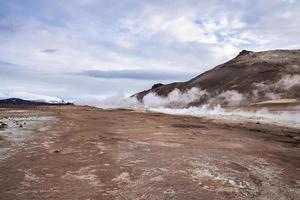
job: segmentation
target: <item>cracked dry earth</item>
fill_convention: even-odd
[[[42,107],[4,108],[0,109],[0,121],[4,122],[9,125],[0,131],[0,196],[0,200],[17,199],[27,200],[38,199],[95,199],[100,200],[117,199],[143,199],[147,200],[166,199],[182,200],[187,199],[203,199],[207,200],[220,199],[299,199],[300,193],[300,151],[299,146],[300,134],[299,129],[278,126],[267,124],[244,122],[227,122],[202,118],[169,115],[154,113],[141,113],[128,110],[104,110],[88,107],[66,106],[44,106]],[[21,140],[15,140],[12,135],[17,134],[29,134]],[[25,123],[24,127],[18,127],[13,124]]]

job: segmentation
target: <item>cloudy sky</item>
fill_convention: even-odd
[[[300,49],[300,4],[299,0],[188,0],[56,0],[0,0],[0,97],[16,96],[23,97],[35,97],[39,95],[53,96],[69,100],[91,98],[99,98],[111,95],[117,92],[123,92],[127,95],[145,89],[158,82],[167,83],[173,81],[181,81],[186,80],[219,64],[231,58],[243,49],[258,51],[272,49]]]

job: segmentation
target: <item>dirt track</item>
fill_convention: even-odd
[[[27,200],[38,199],[97,199],[101,200],[110,199],[175,199],[180,200],[195,199],[297,199],[300,195],[300,130],[284,127],[245,122],[234,123],[222,122],[201,118],[168,115],[153,113],[141,113],[125,110],[116,110],[108,111],[87,107],[66,106],[50,107],[0,109],[0,121],[5,117],[12,117],[7,120],[13,120],[21,117],[24,122],[28,121],[28,116],[33,117],[49,116],[54,118],[49,121],[33,125],[27,122],[23,127],[13,129],[30,131],[31,138],[20,141],[8,141],[9,137],[0,137],[0,148],[11,148],[1,154],[0,165],[0,200],[17,199]]]

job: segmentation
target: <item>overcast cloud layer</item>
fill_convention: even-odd
[[[17,96],[16,94],[38,94],[50,96],[55,96],[69,100],[101,97],[122,91],[127,95],[145,89],[158,82],[184,81],[231,58],[243,49],[254,50],[258,51],[272,49],[300,49],[300,4],[298,0],[231,0],[225,1],[207,0],[148,0],[71,0],[0,0],[0,97]]]

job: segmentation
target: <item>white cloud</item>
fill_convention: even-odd
[[[206,1],[189,0],[185,1],[178,0],[172,1],[167,0],[159,1],[97,1],[93,0],[75,1],[71,4],[66,1],[46,1],[42,4],[37,4],[30,0],[25,2],[21,1],[4,1],[0,11],[4,15],[0,15],[0,60],[26,66],[26,70],[43,73],[53,73],[78,72],[85,70],[166,70],[186,71],[195,73],[200,73],[235,56],[241,49],[262,50],[280,48],[299,48],[300,22],[299,1],[281,0],[272,1],[264,0],[255,1],[236,0],[221,2],[216,0]],[[57,49],[56,53],[43,53],[44,49]],[[121,82],[119,88],[124,89]],[[33,79],[39,79],[37,74]]]
[[[296,3],[297,0],[281,0],[282,2],[291,3]]]
[[[120,37],[116,39],[117,46],[118,44],[120,47],[127,48],[129,49],[134,47],[135,46],[133,42],[128,39],[127,39],[123,37]]]

